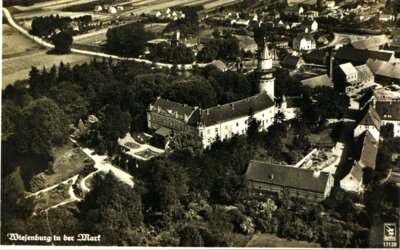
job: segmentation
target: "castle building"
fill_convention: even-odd
[[[268,96],[274,101],[275,97],[275,79],[273,75],[273,74],[275,70],[272,65],[273,60],[273,56],[270,52],[268,48],[268,46],[266,42],[264,42],[264,46],[262,47],[261,52],[258,59],[258,66],[257,71],[259,72],[260,76],[259,89],[260,93],[265,92],[263,91],[267,92]]]
[[[235,135],[241,135],[247,132],[249,118],[252,117],[260,122],[260,130],[266,130],[273,123],[275,114],[277,110],[275,103],[275,96],[274,89],[275,79],[273,75],[274,69],[272,65],[273,56],[266,44],[262,47],[258,62],[257,72],[260,74],[259,93],[253,96],[233,102],[204,109],[193,107],[175,102],[159,97],[154,103],[150,105],[147,111],[147,117],[148,127],[159,135],[168,138],[178,131],[196,131],[202,139],[203,146],[207,147],[214,142],[216,138],[220,138],[221,140],[228,139]],[[286,107],[286,101],[282,107]]]

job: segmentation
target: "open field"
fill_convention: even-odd
[[[3,78],[2,83],[2,87],[4,88],[9,84],[11,84],[18,80],[26,79],[32,66],[40,68],[44,67],[49,68],[54,64],[58,65],[61,61],[75,65],[90,61],[94,57],[76,54],[60,55],[53,55],[47,54],[47,49],[40,48],[40,46],[25,37],[17,31],[7,25],[3,25],[4,32],[3,41],[3,59],[2,64],[3,68],[2,73]]]
[[[277,236],[272,234],[255,234],[251,240],[250,240],[246,246],[247,247],[271,247],[292,248],[315,248],[320,247],[320,245],[316,243],[311,243],[304,241],[288,240]]]
[[[21,53],[34,51],[38,49],[39,49],[39,45],[36,44],[27,38],[23,36],[18,33],[12,28],[7,24],[3,24],[3,36],[2,45],[3,53],[2,58],[4,59],[8,58],[15,57],[21,54]]]

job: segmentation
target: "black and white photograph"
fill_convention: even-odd
[[[0,249],[77,248],[204,248],[268,249],[275,248],[388,248],[399,249],[400,199],[400,0],[2,0],[1,183]]]

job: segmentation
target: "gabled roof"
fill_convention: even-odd
[[[294,39],[294,40],[298,40],[305,39],[306,41],[310,41],[315,43],[315,39],[314,39],[313,35],[306,33],[304,34],[298,34]]]
[[[375,60],[369,59],[366,64],[371,70],[374,74],[387,77],[400,79],[400,63],[386,62],[387,61]]]
[[[363,178],[363,172],[362,168],[358,162],[354,162],[354,164],[350,171],[350,173],[348,175],[352,176],[351,177],[359,182],[362,182]]]
[[[365,134],[363,146],[360,157],[359,162],[359,163],[362,168],[369,167],[373,169],[375,169],[376,161],[378,150],[378,140],[377,142],[368,130],[367,130]]]
[[[291,166],[287,166],[252,160],[249,164],[246,174],[247,179],[250,181],[254,181],[276,185],[281,186],[288,187],[310,191],[324,193],[329,179],[330,173],[324,172],[315,172],[309,169],[295,168]]]
[[[371,105],[369,105],[364,109],[363,113],[363,117],[362,115],[361,119],[358,124],[360,125],[369,126],[373,126],[379,131],[380,131],[381,123],[381,119],[377,112],[376,111]]]
[[[300,61],[300,63],[302,62],[302,58],[297,56],[287,55],[281,62],[280,64],[283,66],[295,67],[297,66]]]
[[[360,65],[355,67],[356,71],[357,69],[358,76],[358,80],[362,80],[361,81],[372,79],[374,76],[372,72],[367,65]]]
[[[310,87],[313,88],[320,86],[333,87],[334,85],[332,81],[327,74],[325,74],[323,75],[318,76],[311,78],[302,80],[301,82],[302,84]]]
[[[353,63],[350,62],[346,63],[339,65],[339,67],[343,72],[346,75],[350,75],[357,74],[357,70],[356,69],[352,64]]]
[[[335,56],[335,60],[336,59],[353,62],[362,63],[366,63],[368,59],[375,59],[382,60],[387,62],[390,61],[394,54],[390,52],[376,51],[363,50],[355,49],[347,46],[345,47],[340,47]]]
[[[201,111],[201,123],[207,126],[217,124],[221,122],[235,119],[246,116],[249,116],[251,112],[255,113],[266,109],[274,106],[274,101],[268,96],[266,92],[264,92],[254,96],[234,102],[205,109]]]
[[[154,104],[150,105],[149,110],[150,111],[156,112],[164,115],[174,117],[180,120],[185,121],[185,119],[189,119],[190,117],[197,108],[198,107],[192,107],[185,104],[183,104],[159,97],[158,97]]]
[[[377,112],[380,116],[382,120],[387,120],[400,121],[400,100],[393,100],[395,101],[385,102],[376,102],[376,110]]]
[[[352,42],[351,45],[356,49],[367,50],[376,47],[384,45],[388,43],[389,41],[386,35],[378,35],[380,36],[375,36],[365,39]]]

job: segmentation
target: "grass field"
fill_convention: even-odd
[[[3,24],[3,38],[2,42],[3,56],[2,54],[3,59],[19,56],[22,53],[36,50],[40,47],[32,42],[32,41],[16,32],[13,28],[12,28],[7,24]]]
[[[251,240],[250,240],[246,246],[247,247],[271,247],[292,248],[316,248],[321,247],[319,244],[315,243],[311,243],[304,241],[288,240],[277,236],[272,234],[255,234]]]
[[[15,81],[20,80],[27,79],[32,66],[34,66],[40,69],[44,67],[49,68],[54,64],[58,65],[62,61],[66,63],[70,63],[72,66],[78,64],[90,61],[94,57],[76,54],[60,55],[53,55],[47,54],[47,49],[40,48],[38,45],[7,25],[3,25],[3,39],[2,46],[3,50],[2,73],[2,85],[3,89],[9,84],[13,84]]]

